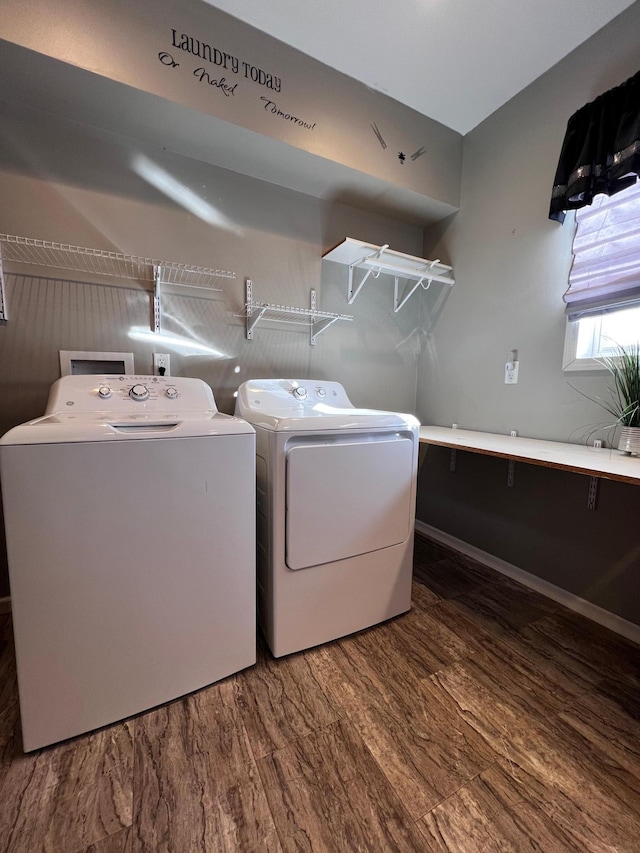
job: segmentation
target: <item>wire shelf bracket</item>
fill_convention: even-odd
[[[138,281],[153,282],[154,287],[153,304],[153,330],[159,333],[161,325],[161,293],[163,285],[204,289],[221,292],[222,288],[213,286],[216,280],[222,278],[235,279],[235,272],[154,259],[104,250],[82,247],[11,235],[0,234],[0,319],[6,319],[6,301],[4,295],[4,279],[2,263],[25,264]]]
[[[0,321],[6,322],[8,319],[5,291],[4,276],[3,261],[2,246],[0,243]]]
[[[352,321],[354,316],[321,311],[317,306],[317,297],[315,289],[310,290],[310,307],[306,309],[259,302],[254,301],[252,281],[247,278],[245,288],[246,299],[245,303],[246,335],[247,340],[253,340],[254,329],[261,320],[309,326],[310,332],[310,346],[315,346],[319,336],[337,321]]]
[[[161,333],[162,305],[161,307],[162,274],[162,265],[154,265],[154,286],[153,309],[153,332],[157,334]]]
[[[434,281],[452,286],[455,282],[452,276],[452,268],[438,260],[430,261],[389,249],[389,244],[378,246],[349,238],[345,238],[340,244],[324,254],[322,258],[348,265],[347,304],[352,304],[370,277],[376,279],[382,274],[394,276],[394,312],[398,312],[418,288],[428,289]],[[400,291],[400,279],[407,279],[410,283],[401,295]],[[364,274],[358,283],[356,280],[356,270],[363,270]]]

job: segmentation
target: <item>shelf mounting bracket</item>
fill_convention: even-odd
[[[399,276],[394,276],[394,311],[395,313],[399,312],[416,290],[423,284],[425,277],[421,277],[414,285],[409,287],[400,301],[399,300]],[[431,279],[428,279],[428,283],[424,289],[428,290],[431,284]]]
[[[315,346],[317,337],[337,321],[339,317],[327,317],[315,320],[313,316],[317,310],[317,298],[315,289],[311,289],[310,296],[310,304],[311,320],[312,320],[310,328],[310,345]]]
[[[7,312],[7,307],[5,291],[2,246],[0,243],[0,321],[8,321]]]
[[[389,244],[385,244],[374,252],[361,258],[353,263],[349,265],[349,275],[348,294],[347,298],[348,304],[352,304],[370,275],[373,275],[376,279],[382,270],[380,266],[376,267],[375,261],[379,260],[384,252],[389,248]],[[354,290],[354,270],[365,264],[371,266],[364,275],[360,282]]]
[[[253,330],[266,311],[265,307],[254,309],[252,293],[252,281],[247,278],[245,287],[246,309],[246,336],[247,340],[253,340]]]
[[[161,322],[162,310],[161,301],[162,279],[162,266],[158,265],[154,265],[153,268],[154,285],[153,308],[153,326],[152,331],[157,334],[161,333]]]
[[[433,277],[428,274],[441,262],[438,260],[428,262],[429,271],[419,277],[416,283],[412,286],[408,287],[403,298],[399,302],[399,275],[395,275],[394,296],[394,312],[398,313],[417,289],[422,286],[424,290],[428,290],[433,282]],[[424,283],[426,278],[426,286]]]

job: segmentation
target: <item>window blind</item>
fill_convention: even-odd
[[[614,196],[597,195],[591,205],[576,211],[576,228],[573,243],[573,261],[569,278],[569,286],[564,295],[567,313],[570,319],[575,319],[587,313],[610,311],[625,307],[634,302],[640,302],[640,181]]]

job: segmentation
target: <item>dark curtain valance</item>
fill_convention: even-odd
[[[563,223],[566,211],[590,205],[595,195],[602,193],[610,196],[634,183],[640,173],[640,71],[623,84],[603,94],[577,111],[569,120],[553,187],[549,217]]]

